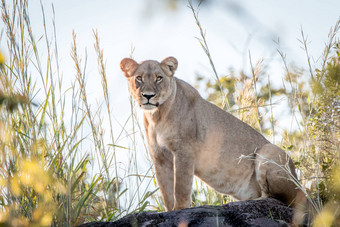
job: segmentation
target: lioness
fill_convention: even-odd
[[[152,60],[144,61],[139,64],[132,59],[126,58],[121,61],[120,65],[121,69],[128,80],[129,90],[133,97],[144,111],[144,122],[150,154],[153,160],[157,179],[165,206],[167,210],[176,210],[189,207],[193,176],[197,176],[220,193],[227,194],[239,200],[245,200],[270,197],[278,199],[287,204],[291,204],[299,191],[288,175],[289,170],[292,177],[296,178],[293,162],[285,152],[278,147],[272,144],[261,134],[245,123],[202,98],[191,85],[173,76],[179,64],[174,57],[168,57],[160,63]]]

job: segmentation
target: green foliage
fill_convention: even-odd
[[[229,112],[236,115],[237,117],[246,122],[256,129],[265,133],[271,136],[271,125],[265,125],[266,119],[263,117],[270,111],[271,105],[271,100],[276,96],[286,95],[287,91],[282,88],[277,89],[271,86],[270,83],[266,83],[267,79],[262,72],[261,60],[254,70],[255,75],[251,76],[247,75],[242,72],[237,76],[232,72],[228,75],[220,76],[219,79],[229,104]],[[219,84],[214,80],[204,80],[197,77],[198,86],[202,86],[202,82],[204,82],[205,91],[208,95],[207,100],[214,103],[222,108],[224,103],[226,102],[220,91]],[[254,87],[256,82],[258,87],[256,92]],[[270,117],[269,122],[274,123]]]
[[[340,69],[339,58],[340,51],[337,47],[335,54],[327,61],[325,69],[321,70],[316,70],[315,79],[311,80],[312,93],[314,98],[312,104],[312,112],[308,122],[308,133],[312,139],[310,145],[310,153],[309,157],[314,161],[310,164],[314,166],[321,178],[327,180],[321,180],[317,182],[318,192],[323,201],[334,200],[340,200],[340,195],[332,193],[331,187],[333,179],[329,177],[332,171],[335,167],[340,157],[340,152],[339,148],[340,144],[340,95]]]

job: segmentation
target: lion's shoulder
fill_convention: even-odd
[[[201,97],[197,90],[189,84],[186,82],[178,78],[174,78],[176,79],[177,91],[182,98],[184,96],[191,100],[195,100],[201,98]]]

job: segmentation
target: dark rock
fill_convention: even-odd
[[[156,212],[145,212],[130,214],[114,222],[93,222],[80,225],[79,227],[97,227],[122,226],[141,227],[152,226],[169,227],[174,226],[186,227],[197,226],[208,227],[212,226],[227,227],[246,227],[250,226],[255,227],[278,227],[289,226],[293,216],[293,210],[277,200],[269,198],[268,199],[244,201],[236,202],[232,202],[222,206],[203,206],[174,211],[158,213]]]

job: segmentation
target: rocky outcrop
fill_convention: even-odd
[[[87,227],[92,226],[96,227],[121,226],[127,227],[152,226],[160,226],[165,227],[178,226],[182,227],[191,226],[199,226],[240,227],[256,226],[259,227],[270,227],[289,226],[293,216],[293,210],[277,200],[269,198],[267,199],[232,202],[222,206],[203,206],[174,211],[158,213],[156,212],[145,212],[130,214],[114,222],[94,222],[81,225],[81,227]]]

